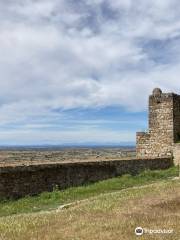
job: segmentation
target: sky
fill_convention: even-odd
[[[136,131],[144,131],[147,127],[147,112],[148,96],[155,87],[160,87],[163,91],[180,93],[180,5],[178,0],[93,0],[0,0],[0,145],[34,145],[53,144],[57,145],[66,144],[134,144]]]

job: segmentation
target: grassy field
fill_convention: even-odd
[[[32,240],[36,239],[51,240],[105,240],[154,239],[161,239],[180,240],[180,180],[169,180],[160,181],[140,187],[130,188],[110,193],[102,194],[92,198],[90,198],[85,201],[81,201],[74,205],[62,210],[58,209],[47,212],[47,211],[38,213],[20,214],[0,218],[0,239],[5,240],[26,240],[24,239]],[[140,237],[135,236],[134,229],[138,226],[150,229],[173,229],[173,234],[145,234]]]
[[[162,171],[147,171],[139,175],[134,177],[127,175],[82,187],[68,189],[64,191],[55,191],[51,193],[44,193],[36,197],[30,197],[14,201],[0,202],[0,240],[7,240],[68,240],[114,240],[145,239],[161,239],[180,240],[180,180],[172,178],[177,175],[177,167]],[[173,229],[173,234],[145,234],[140,237],[135,236],[134,229],[138,226],[149,229]],[[62,209],[59,205],[69,203],[74,203]]]
[[[57,190],[57,189],[50,193],[48,192],[43,193],[38,196],[34,197],[26,197],[16,201],[8,201],[0,200],[0,216],[6,216],[19,213],[25,213],[36,212],[44,210],[49,210],[57,208],[59,205],[66,204],[91,197],[99,195],[99,194],[108,193],[121,190],[130,187],[136,186],[140,186],[144,184],[150,183],[164,179],[168,179],[168,178],[178,176],[178,170],[175,166],[166,170],[150,171],[146,171],[136,176],[126,175],[119,177],[99,182],[89,185],[80,187],[70,188],[66,190],[62,191]]]

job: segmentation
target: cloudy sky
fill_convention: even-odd
[[[101,144],[126,144],[135,142],[135,131],[147,129],[147,98],[154,87],[160,87],[165,91],[172,91],[180,93],[180,5],[178,0],[84,0],[0,0],[0,144],[24,144],[86,144],[90,143]]]

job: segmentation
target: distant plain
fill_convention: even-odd
[[[31,164],[55,162],[69,162],[90,161],[117,160],[131,157],[135,157],[135,147],[58,147],[36,148],[23,148],[5,148],[0,150],[0,166],[11,165]]]

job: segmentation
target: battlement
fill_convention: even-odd
[[[149,128],[147,133],[137,133],[136,136],[137,148],[136,146],[137,157],[150,157],[173,156],[173,148],[174,144],[180,140],[180,95],[172,93],[163,93],[160,88],[155,88],[152,93],[149,97]]]

